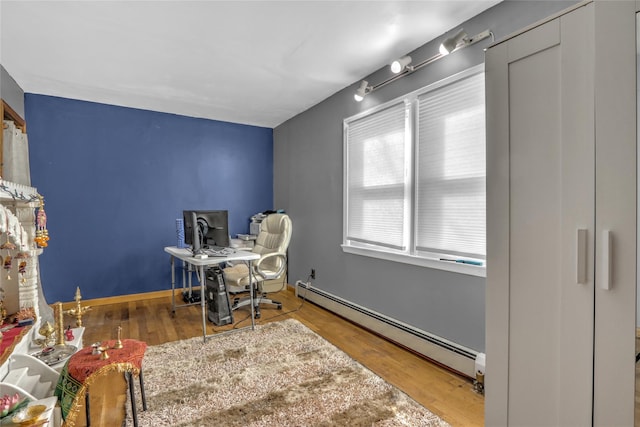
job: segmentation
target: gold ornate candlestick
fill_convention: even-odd
[[[81,294],[78,286],[75,295],[76,307],[72,309],[67,310],[65,313],[76,317],[76,326],[81,328],[82,324],[82,316],[92,308],[89,306],[81,307]]]
[[[64,321],[63,317],[64,313],[61,301],[56,304],[57,308],[57,319],[55,327],[56,343],[57,346],[62,345],[60,346],[65,346],[64,335]]]

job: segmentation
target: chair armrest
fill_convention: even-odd
[[[282,252],[273,252],[275,253],[270,253],[263,256],[258,260],[254,262],[253,266],[254,266],[255,273],[263,278],[263,280],[269,280],[278,278],[285,270],[286,266],[286,253]],[[281,258],[282,262],[279,269],[275,272],[268,272],[261,269],[261,264],[266,260],[268,260],[275,257]]]

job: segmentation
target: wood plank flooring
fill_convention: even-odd
[[[255,322],[259,324],[290,318],[295,318],[383,378],[400,389],[453,426],[484,426],[484,398],[475,392],[471,381],[432,363],[427,360],[311,303],[296,297],[292,289],[269,295],[283,303],[283,309],[262,308],[262,317]],[[181,307],[172,315],[170,296],[159,296],[155,293],[148,296],[141,294],[139,300],[119,302],[117,298],[110,300],[116,302],[108,305],[103,301],[84,301],[82,306],[87,305],[93,307],[83,318],[83,324],[86,328],[84,339],[85,346],[95,342],[116,338],[118,325],[122,327],[122,338],[131,338],[141,340],[153,345],[202,335],[202,324],[200,306]],[[248,308],[234,311],[235,327],[251,326]],[[207,321],[207,335],[230,329],[234,326],[219,327]]]

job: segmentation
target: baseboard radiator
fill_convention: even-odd
[[[392,341],[472,379],[476,378],[476,359],[482,354],[442,338],[418,329],[404,323],[338,297],[299,280],[295,285],[296,296],[312,302],[334,313],[366,328]]]

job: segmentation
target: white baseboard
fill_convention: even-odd
[[[383,336],[388,339],[414,351],[470,378],[475,379],[475,361],[478,356],[478,352],[416,328],[394,319],[348,301],[312,286],[299,280],[295,285],[296,296],[301,297]]]

